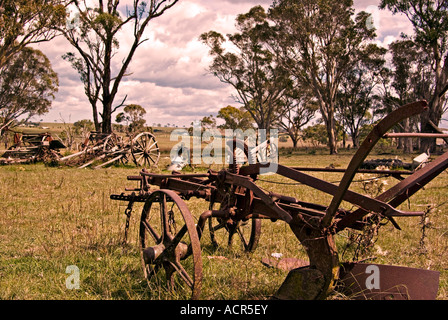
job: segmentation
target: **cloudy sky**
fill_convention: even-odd
[[[119,103],[126,94],[127,96],[126,104],[138,104],[145,107],[147,124],[160,123],[164,125],[168,123],[180,126],[188,125],[193,121],[211,114],[216,115],[219,109],[228,105],[238,106],[232,98],[233,91],[229,86],[221,83],[206,71],[211,61],[207,47],[198,40],[201,33],[214,30],[224,34],[235,32],[234,25],[236,15],[247,12],[254,5],[263,5],[266,9],[272,4],[272,0],[182,0],[162,16],[152,21],[146,30],[145,35],[149,40],[139,46],[128,71],[132,74],[122,81],[118,95],[115,101]],[[51,110],[47,115],[33,119],[51,122],[58,121],[74,122],[83,119],[92,119],[91,109],[78,76],[69,63],[61,58],[63,54],[73,50],[64,38],[60,37],[50,42],[39,44],[38,48],[44,52],[52,62],[53,68],[59,75],[60,86]],[[372,13],[377,29],[377,43],[385,46],[399,37],[401,32],[411,33],[412,29],[405,16],[392,16],[388,10],[377,10],[378,0],[354,0],[356,10],[364,10]],[[124,30],[119,37],[121,50],[126,51],[127,46],[133,39]],[[119,58],[115,63],[122,63]]]

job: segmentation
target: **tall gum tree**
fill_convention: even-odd
[[[210,48],[210,54],[214,59],[209,69],[221,82],[231,85],[237,93],[235,100],[243,105],[245,110],[252,116],[259,129],[269,130],[278,116],[282,103],[282,96],[291,84],[289,73],[278,61],[276,55],[272,53],[267,45],[267,41],[272,35],[272,30],[269,25],[264,7],[255,6],[248,13],[237,15],[236,26],[239,32],[225,36],[215,31],[204,32],[200,37],[201,41]],[[232,46],[231,50],[225,49]]]
[[[97,1],[94,7],[87,6],[87,1],[74,1],[72,5],[77,17],[60,30],[76,51],[65,54],[65,59],[71,62],[73,67],[77,70],[84,85],[86,95],[91,105],[96,130],[109,134],[112,130],[112,115],[119,107],[123,106],[126,98],[115,106],[114,101],[117,95],[120,83],[127,74],[127,70],[138,47],[144,42],[148,40],[142,37],[151,20],[162,15],[180,0],[156,0],[146,1],[134,0],[130,6],[121,6],[119,0]],[[128,25],[133,32],[127,35],[134,38],[125,54],[123,48],[119,48],[118,33]],[[120,49],[120,58],[125,57],[120,61],[114,64],[114,58]],[[119,10],[126,8],[125,14]],[[98,107],[102,107],[102,112],[98,111]]]
[[[360,137],[361,129],[372,120],[371,112],[375,110],[378,105],[377,98],[377,90],[381,83],[381,76],[385,68],[385,56],[387,49],[379,47],[375,44],[371,43],[366,46],[359,49],[357,55],[354,55],[353,68],[346,73],[340,86],[337,110],[338,110],[338,117],[345,130],[350,136],[352,140],[354,149],[360,147]]]
[[[420,122],[422,132],[434,132],[434,125],[438,126],[445,110],[446,100],[445,94],[448,89],[448,0],[382,0],[380,6],[383,9],[387,8],[394,14],[403,13],[413,25],[414,33],[412,39],[416,45],[430,54],[431,58],[430,64],[433,70],[432,82],[433,84],[428,103],[428,110],[421,115]],[[421,148],[421,152],[433,151],[435,147],[435,139],[422,139]]]
[[[338,90],[345,74],[352,68],[353,61],[352,57],[360,46],[365,44],[375,37],[375,31],[367,21],[369,15],[364,12],[359,14],[354,18],[353,1],[349,0],[334,1],[330,0],[275,0],[270,10],[269,15],[276,25],[278,32],[278,40],[282,44],[284,61],[300,83],[308,83],[317,99],[320,113],[324,121],[327,131],[330,154],[337,154],[336,111]]]

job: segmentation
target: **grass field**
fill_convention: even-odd
[[[125,187],[133,187],[132,182],[127,181],[126,176],[138,174],[139,168],[132,166],[114,166],[97,170],[62,167],[51,167],[41,164],[4,166],[0,167],[0,195],[3,210],[0,224],[0,299],[66,299],[70,300],[125,299],[161,299],[184,298],[170,295],[164,284],[152,283],[149,287],[143,276],[139,252],[137,248],[138,234],[137,228],[142,205],[137,203],[134,208],[128,242],[122,245],[126,203],[110,200],[110,194],[123,192]],[[285,223],[263,220],[260,244],[254,253],[247,254],[238,248],[213,248],[206,232],[201,242],[204,277],[201,298],[207,300],[232,299],[267,299],[274,294],[287,275],[286,271],[267,267],[260,262],[264,258],[271,258],[273,253],[280,253],[285,257],[307,258],[298,241]],[[375,257],[373,262],[435,270],[441,272],[438,299],[448,300],[448,176],[446,171],[400,207],[408,210],[423,211],[428,204],[434,206],[425,223],[425,238],[422,246],[422,224],[420,218],[405,218],[397,219],[402,231],[397,230],[389,223],[381,228],[377,242],[362,258]],[[325,167],[331,164],[337,168],[345,168],[354,152],[343,151],[338,155],[330,156],[324,151],[317,150],[312,152],[283,150],[280,156],[280,163],[290,166],[302,166]],[[271,191],[293,196],[302,200],[322,204],[330,204],[331,198],[307,187],[288,184],[277,184],[271,182],[289,182],[274,175],[262,178],[258,185]],[[68,266],[75,266],[79,269],[80,281],[79,289],[71,290],[65,285],[70,273],[66,273]],[[209,205],[202,200],[193,199],[187,202],[190,210],[196,219]],[[335,173],[315,173],[317,177],[333,182],[339,181],[342,175]],[[348,233],[344,231],[336,237],[341,255],[347,241]],[[169,163],[168,154],[164,153],[155,172],[162,172]],[[354,182],[351,189],[364,192],[362,182]],[[347,250],[341,260],[347,261],[353,257],[353,251]],[[392,178],[384,178],[390,186],[398,181]],[[194,169],[199,172],[205,172],[208,168],[204,166]],[[403,160],[408,161],[414,156],[400,156]],[[336,295],[331,299],[346,299],[350,298]],[[373,153],[370,157],[386,157]],[[355,180],[366,178],[357,176]]]

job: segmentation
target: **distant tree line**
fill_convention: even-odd
[[[357,148],[363,129],[399,106],[416,100],[425,99],[430,103],[428,112],[400,124],[395,130],[400,131],[413,130],[432,132],[437,129],[443,114],[447,111],[446,94],[448,87],[448,0],[382,0],[378,9],[389,10],[394,14],[404,14],[413,26],[414,34],[404,35],[387,48],[379,47],[374,41],[376,36],[371,14],[363,11],[355,14],[353,0],[274,0],[269,9],[258,6],[236,17],[237,33],[224,35],[214,31],[204,32],[199,39],[209,47],[213,61],[209,69],[219,80],[233,87],[235,101],[242,107],[223,107],[218,114],[228,128],[255,126],[261,129],[280,128],[289,135],[295,147],[312,119],[318,119],[319,130],[325,129],[325,139],[331,154],[338,153],[338,141],[348,135]],[[117,101],[118,89],[122,80],[130,75],[128,69],[138,47],[145,41],[144,32],[152,20],[162,15],[180,1],[176,0],[131,1],[124,12],[116,0],[86,2],[73,0],[24,0],[20,1],[0,0],[0,129],[18,117],[28,118],[47,112],[58,86],[58,80],[48,60],[41,52],[28,48],[31,44],[51,40],[57,35],[63,35],[74,48],[63,56],[78,73],[91,107],[95,130],[109,133],[112,129],[112,115],[122,107],[131,106],[129,110],[117,114],[116,120],[131,123],[133,116],[142,117],[135,105],[126,105],[126,96]],[[125,27],[132,31],[129,49],[121,49],[117,36]],[[435,140],[423,140],[418,147],[423,151],[434,150]],[[406,151],[413,151],[414,146],[411,140],[404,140],[399,143]],[[213,119],[204,117],[204,124],[213,126]],[[120,64],[113,63],[118,56]]]
[[[238,15],[236,22],[237,33],[225,35],[215,31],[204,32],[199,38],[209,47],[213,61],[208,70],[222,82],[231,85],[235,91],[235,100],[251,117],[257,127],[262,129],[281,128],[287,132],[296,147],[300,130],[318,116],[325,129],[325,139],[332,154],[337,153],[338,131],[343,130],[343,136],[349,135],[355,147],[359,146],[362,130],[399,106],[418,100],[425,99],[429,102],[429,111],[414,119],[407,119],[395,129],[399,131],[414,130],[433,133],[447,109],[445,94],[448,89],[448,10],[448,1],[413,0],[409,1],[383,0],[378,8],[405,14],[414,27],[414,35],[404,35],[387,48],[383,48],[374,43],[376,36],[371,14],[363,11],[356,14],[351,0],[332,1],[328,0],[275,0],[267,12],[262,6],[255,6],[247,13]],[[433,140],[422,141],[420,147],[422,151],[432,150],[436,144]],[[412,141],[407,141],[401,144],[406,151],[413,151]],[[229,117],[218,115],[228,122]],[[391,57],[390,61],[385,60],[387,55]]]

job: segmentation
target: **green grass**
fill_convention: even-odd
[[[164,284],[156,281],[148,286],[143,276],[138,248],[138,223],[142,204],[135,205],[132,217],[128,244],[122,245],[125,220],[124,211],[127,203],[109,200],[110,194],[123,192],[125,187],[134,186],[125,176],[138,174],[139,169],[132,166],[114,166],[100,170],[48,167],[42,164],[4,166],[0,167],[0,197],[3,209],[0,221],[0,299],[113,299],[161,299],[184,298],[171,295]],[[272,253],[282,253],[284,257],[306,258],[303,248],[285,223],[280,221],[263,220],[261,238],[257,251],[248,255],[237,248],[215,248],[211,246],[207,228],[201,241],[203,269],[202,299],[267,299],[275,293],[287,275],[286,271],[266,267],[261,262],[262,258],[270,258]],[[400,207],[407,210],[423,210],[427,204],[440,205],[431,212],[425,242],[425,250],[419,247],[421,232],[420,218],[403,218],[397,220],[403,230],[399,231],[388,224],[380,229],[379,237],[372,250],[368,255],[377,258],[374,262],[435,270],[440,272],[440,284],[438,299],[448,300],[448,234],[447,173],[445,172]],[[349,151],[330,157],[323,150],[311,155],[306,152],[288,152],[281,154],[280,162],[289,166],[346,167],[352,155]],[[329,204],[331,197],[301,185],[277,184],[271,182],[293,182],[274,175],[264,177],[256,184],[268,190],[296,197],[302,200],[322,204]],[[80,271],[80,290],[69,290],[66,286],[66,267],[76,265]],[[208,206],[203,200],[192,199],[186,203],[196,220]],[[319,178],[334,182],[340,181],[341,175],[334,173],[314,173]],[[345,231],[335,237],[341,252],[347,241],[348,233]],[[164,155],[156,172],[162,172],[169,160]],[[351,188],[363,192],[362,183],[354,183]],[[386,178],[389,185],[398,182],[392,178]],[[343,258],[350,259],[353,252],[349,250]],[[206,167],[199,167],[195,171],[206,171]]]

